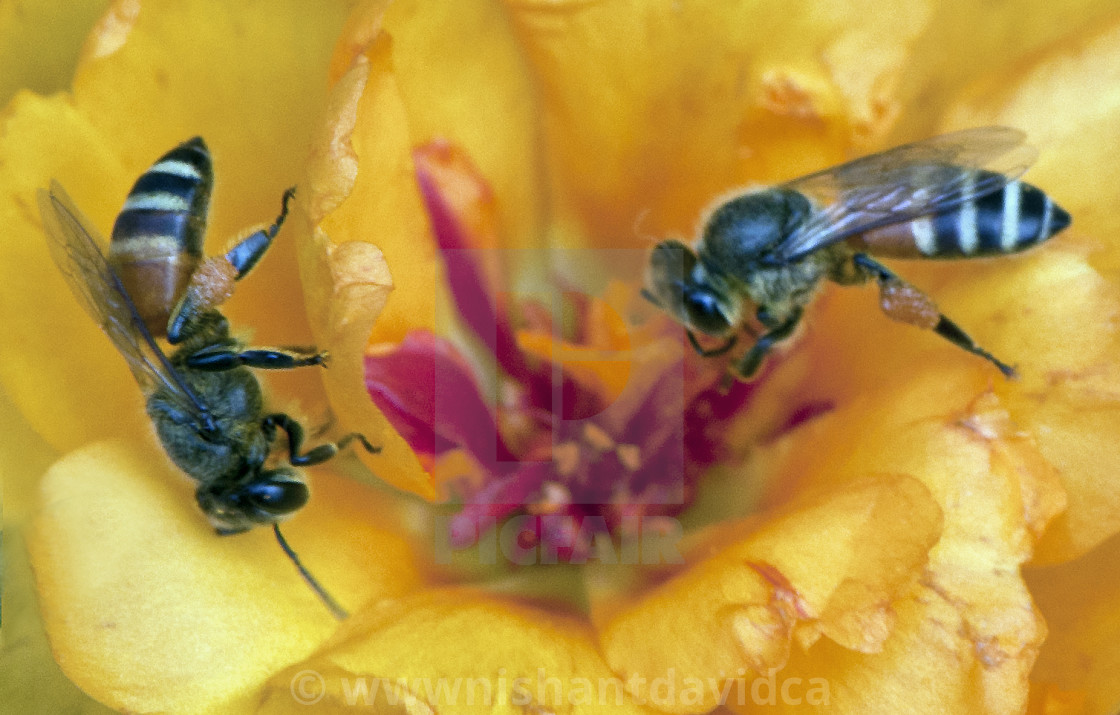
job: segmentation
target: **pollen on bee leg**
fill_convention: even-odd
[[[237,270],[224,255],[207,258],[192,275],[188,290],[192,297],[195,304],[202,305],[212,308],[222,304],[232,296],[234,284],[238,275]]]
[[[896,280],[888,280],[880,283],[880,303],[882,311],[891,319],[926,329],[934,329],[940,321],[940,312],[935,303],[925,294],[910,284]]]

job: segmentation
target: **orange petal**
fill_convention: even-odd
[[[428,218],[416,186],[411,153],[414,148],[441,137],[464,149],[486,178],[502,208],[497,227],[505,245],[522,245],[541,236],[538,142],[531,88],[519,55],[519,49],[498,8],[482,0],[448,5],[407,2],[394,3],[381,17],[378,3],[367,3],[356,10],[338,47],[342,57],[362,46],[366,53],[348,71],[364,75],[357,104],[343,120],[327,119],[331,127],[348,121],[348,150],[360,168],[345,199],[317,219],[334,242],[363,241],[376,244],[384,254],[398,288],[376,324],[374,341],[398,342],[409,329],[447,325],[452,314],[442,270],[428,227]],[[447,46],[473,46],[474,51],[449,59]]]
[[[656,711],[638,706],[596,651],[591,631],[582,620],[560,614],[552,609],[534,608],[467,590],[432,591],[394,604],[377,605],[352,618],[321,653],[275,677],[263,712],[289,712],[294,693],[327,708],[363,705],[388,712],[453,712],[457,713],[532,712],[642,713]]]
[[[29,540],[44,617],[53,648],[68,677],[100,701],[129,711],[245,710],[254,702],[257,688],[276,671],[309,655],[337,626],[265,529],[228,537],[216,536],[194,504],[190,487],[159,452],[135,442],[100,442],[67,456],[52,467],[42,482],[43,506]],[[322,474],[310,504],[285,527],[286,536],[307,566],[341,603],[356,606],[369,600],[397,597],[418,585],[411,550],[401,539],[370,525],[369,516],[377,511],[375,497],[357,494],[352,483],[342,488]]]
[[[743,536],[748,524],[730,524],[720,528],[721,537],[702,551],[715,551],[665,582],[631,599],[602,595],[594,613],[606,659],[623,677],[642,676],[648,688],[655,678],[669,679],[681,695],[690,681],[711,684],[701,701],[689,703],[683,698],[661,706],[676,713],[700,713],[715,706],[725,682],[786,666],[795,639],[805,649],[822,635],[849,648],[871,653],[882,649],[895,621],[892,604],[907,593],[924,568],[929,550],[941,533],[941,514],[926,488],[910,477],[886,477],[852,484],[791,509]],[[650,690],[638,689],[638,696],[652,696]]]
[[[969,371],[980,384],[991,383],[1018,429],[1026,431],[1036,443],[1037,455],[1054,470],[1068,496],[1068,511],[1053,520],[1033,557],[1040,562],[1054,562],[1078,556],[1120,530],[1120,501],[1112,485],[1117,468],[1113,438],[1120,428],[1120,366],[1116,358],[1120,351],[1114,317],[1120,314],[1120,295],[1115,282],[1100,273],[1076,246],[1066,246],[1066,235],[1031,253],[985,262],[959,262],[951,267],[906,265],[904,276],[937,297],[941,308],[987,349],[1018,368],[1021,379],[1006,382],[991,366],[930,333],[887,321],[876,309],[871,288],[861,292],[832,289],[807,328],[805,338],[782,368],[783,385],[771,385],[761,392],[758,405],[761,415],[786,415],[803,402],[821,399],[843,404],[883,389],[886,375],[901,380],[944,370]],[[783,420],[771,416],[766,419],[780,425]]]
[[[1080,558],[1060,566],[1028,569],[1025,575],[1036,603],[1050,627],[1050,636],[1044,644],[1031,677],[1039,686],[1031,698],[1040,706],[1039,712],[1064,712],[1055,706],[1065,703],[1080,704],[1082,708],[1071,712],[1111,712],[1120,700],[1120,651],[1116,647],[1120,634],[1120,539],[1114,537]],[[1041,710],[1043,704],[1054,710]]]

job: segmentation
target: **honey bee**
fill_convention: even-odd
[[[246,275],[264,255],[285,220],[294,188],[284,193],[280,214],[271,226],[251,233],[222,255],[203,259],[202,245],[213,178],[210,153],[202,139],[195,137],[167,153],[135,182],[115,223],[107,258],[102,251],[99,235],[57,182],[39,193],[39,206],[52,257],[78,299],[123,355],[146,397],[146,410],[170,459],[198,484],[195,498],[219,535],[237,534],[259,525],[271,525],[281,547],[326,606],[340,619],[346,613],[306,569],[283,537],[278,524],[308,502],[309,489],[296,468],[324,462],[355,439],[371,452],[379,451],[357,432],[304,451],[302,425],[284,413],[266,411],[259,381],[250,368],[283,369],[326,364],[326,354],[311,349],[247,348],[231,336],[228,321],[216,308],[232,293],[232,284]],[[288,466],[266,467],[280,430],[287,434]],[[176,349],[167,354],[158,341],[163,338]]]
[[[726,353],[733,347],[750,305],[764,331],[730,369],[737,378],[747,379],[757,371],[771,347],[792,335],[821,282],[826,278],[844,286],[878,281],[881,307],[889,318],[932,330],[954,344],[991,362],[1007,377],[1015,377],[1015,370],[975,343],[958,325],[940,313],[932,300],[872,257],[952,259],[987,257],[1024,251],[1068,227],[1071,216],[1039,189],[1017,179],[1036,158],[1022,131],[1005,127],[984,127],[964,130],[893,148],[769,188],[740,194],[719,205],[708,218],[694,249],[676,240],[661,241],[651,253],[644,296],[685,326],[692,346],[704,357]],[[725,341],[719,347],[703,349],[695,334]]]

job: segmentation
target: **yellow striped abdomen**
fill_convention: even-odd
[[[163,156],[135,182],[113,227],[108,259],[153,336],[165,336],[170,315],[202,258],[203,239],[210,193],[213,181],[210,153],[202,139],[197,137],[180,145]]]

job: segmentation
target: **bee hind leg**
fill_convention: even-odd
[[[286,218],[289,210],[289,204],[295,193],[295,187],[291,187],[283,193],[281,211],[273,223],[269,228],[256,231],[240,241],[227,251],[225,255],[226,260],[236,269],[238,281],[252,270],[267,250],[278,233]]]
[[[1005,377],[1014,378],[1018,375],[1015,370],[981,347],[954,322],[941,313],[932,299],[866,254],[858,253],[852,257],[853,263],[866,274],[876,279],[879,285],[881,310],[891,319],[933,331],[964,350],[984,358],[997,367]]]
[[[277,413],[266,416],[260,424],[270,442],[275,438],[277,428],[284,430],[288,437],[289,463],[294,466],[310,466],[327,461],[353,441],[359,441],[366,450],[373,454],[380,452],[380,448],[374,446],[360,433],[349,433],[336,442],[323,444],[301,453],[304,435],[302,426],[294,419],[284,413]]]
[[[233,285],[251,271],[267,251],[287,216],[290,202],[296,191],[293,186],[284,192],[280,214],[269,228],[254,232],[237,243],[224,254],[207,258],[191,277],[189,285],[169,317],[167,333],[170,344],[179,344],[189,332],[188,327],[206,312],[216,308],[230,298],[233,292]]]

